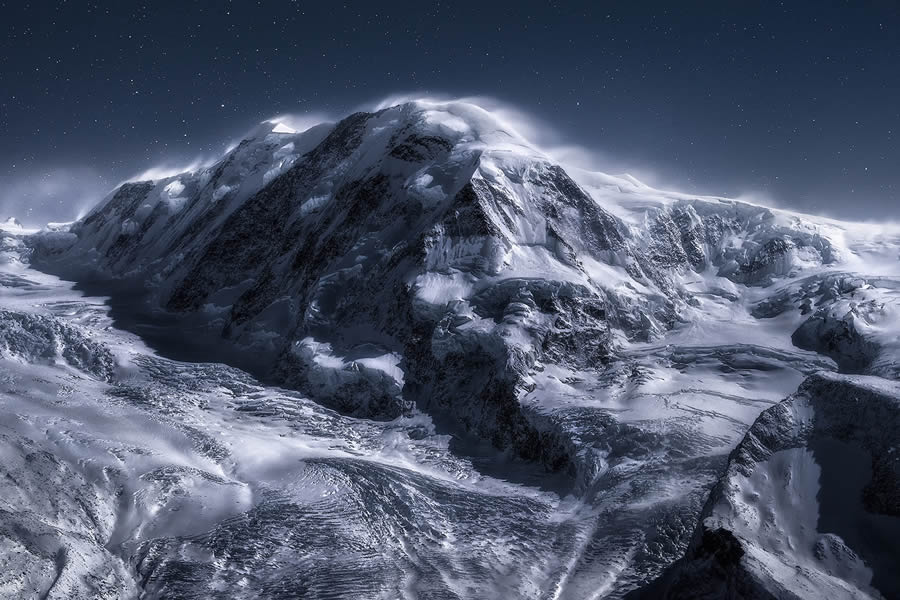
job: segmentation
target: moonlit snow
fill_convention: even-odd
[[[635,179],[562,166],[518,132],[514,120],[469,101],[418,100],[296,129],[277,120],[265,122],[213,164],[121,184],[79,221],[34,232],[4,224],[0,290],[0,444],[7,484],[0,488],[0,596],[56,598],[891,598],[900,590],[890,558],[898,556],[900,400],[900,228],[843,222],[731,200],[656,190]]]

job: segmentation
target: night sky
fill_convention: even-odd
[[[632,173],[656,185],[697,192],[754,198],[805,211],[855,219],[900,218],[900,4],[893,0],[833,2],[559,2],[189,2],[0,2],[0,210],[33,223],[69,219],[120,181],[157,164],[174,164],[215,155],[259,121],[280,113],[342,115],[395,94],[490,97],[512,105],[546,125],[539,143],[582,146],[594,153],[597,170]]]

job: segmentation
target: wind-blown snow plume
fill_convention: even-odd
[[[11,177],[0,177],[0,216],[4,219],[10,216],[17,217],[25,226],[42,226],[49,220],[72,220],[76,218],[105,194],[111,184],[97,171],[88,167],[56,167],[27,172]]]

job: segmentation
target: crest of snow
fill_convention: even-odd
[[[0,224],[0,230],[9,232],[20,233],[24,231],[24,226],[14,217],[10,217],[5,221]]]
[[[240,140],[231,140],[226,146],[224,152],[225,155],[231,154],[238,146],[240,144]]]
[[[185,188],[184,184],[179,180],[177,179],[165,186],[164,191],[166,195],[170,198],[174,198],[179,197]]]
[[[378,104],[375,110],[388,109],[386,127],[391,127],[390,115],[404,114],[406,120],[414,121],[421,132],[445,138],[455,143],[455,152],[462,155],[471,151],[510,152],[546,159],[545,155],[534,145],[529,143],[520,131],[521,121],[509,118],[511,111],[501,110],[496,102],[475,98],[452,100],[445,100],[426,97],[410,97],[394,96]]]
[[[166,203],[171,213],[180,211],[188,200],[180,195],[186,190],[184,185],[178,178],[165,186],[160,194],[161,200]]]
[[[302,204],[300,208],[300,216],[303,217],[317,210],[326,204],[330,199],[330,193],[325,195],[322,195],[310,197],[307,201]]]
[[[612,265],[602,262],[596,260],[587,254],[579,255],[579,260],[587,273],[595,284],[604,289],[613,289],[622,287],[626,287],[632,291],[636,297],[637,292],[644,294],[651,294],[652,290],[640,282],[630,277],[623,267]]]
[[[423,173],[418,176],[414,182],[415,187],[425,188],[429,186],[433,181],[433,177],[427,173]]]
[[[273,160],[278,162],[263,175],[263,184],[266,185],[288,169],[297,157],[297,155],[293,154],[295,147],[293,141],[281,147],[273,153]]]
[[[434,206],[443,201],[446,197],[447,193],[443,186],[438,182],[432,174],[423,170],[411,176],[407,184],[407,190],[410,196],[422,201],[424,205]]]
[[[312,354],[312,358],[316,365],[329,369],[341,370],[355,364],[384,373],[396,381],[398,385],[402,386],[404,381],[404,373],[399,366],[401,358],[397,353],[391,353],[370,357],[357,358],[353,360],[347,360],[334,354],[332,347],[329,343],[318,341],[311,337],[306,337],[295,344],[295,352]]]
[[[288,157],[294,153],[295,146],[293,141],[279,148],[273,155],[276,159]]]
[[[230,186],[222,185],[215,189],[212,196],[212,201],[216,202],[220,200],[230,192],[234,189]]]
[[[275,166],[267,171],[266,172],[263,177],[263,185],[267,185],[279,175],[283,172],[283,166],[285,161],[282,160]]]
[[[416,293],[419,298],[431,304],[442,305],[454,300],[462,300],[471,294],[472,290],[471,276],[460,272],[455,272],[448,274],[428,272],[416,277]]]
[[[333,354],[331,344],[316,341],[313,337],[307,337],[296,343],[296,349],[305,350],[312,353],[313,359],[316,364],[327,368],[336,369],[340,369],[344,367],[346,363],[343,359]]]
[[[277,123],[275,127],[272,129],[272,133],[285,134],[294,134],[298,131],[288,126],[283,123]]]
[[[750,538],[756,538],[764,550],[777,554],[783,554],[798,549],[787,545],[808,549],[814,548],[819,508],[816,498],[819,488],[820,468],[809,449],[797,448],[774,453],[769,460],[758,464],[749,478],[741,475],[736,478],[740,491],[734,496],[744,501],[747,505],[738,507],[743,518],[735,520],[735,533]],[[789,517],[778,523],[770,521],[775,515]]]
[[[366,110],[381,110],[401,105],[416,105],[420,107],[441,110],[450,105],[468,105],[476,107],[480,110],[490,114],[492,119],[497,123],[501,123],[503,128],[526,139],[537,141],[548,127],[512,106],[494,98],[483,96],[458,97],[442,96],[429,93],[413,93],[411,94],[394,94],[383,99]]]
[[[471,128],[466,121],[448,112],[436,110],[429,110],[424,112],[425,120],[427,124],[439,130],[442,129],[457,134],[462,134],[471,133]]]
[[[734,533],[745,542],[741,545],[747,553],[742,561],[762,578],[774,580],[782,588],[799,590],[798,598],[841,597],[862,597],[857,590],[849,589],[848,584],[864,589],[870,586],[874,573],[834,534],[823,534],[817,530],[821,507],[818,500],[822,468],[813,452],[805,448],[794,448],[774,453],[769,460],[757,464],[749,477],[737,475],[730,490],[728,504],[721,502],[710,521],[715,522],[725,514]],[[838,548],[837,553],[816,554],[819,549]],[[827,572],[823,574],[823,566],[827,566]],[[836,572],[841,572],[841,577],[835,577]]]
[[[51,231],[68,231],[71,226],[74,222],[48,222],[45,229]]]
[[[211,160],[207,158],[197,157],[191,162],[184,164],[165,164],[152,167],[132,177],[125,180],[125,182],[146,181],[150,180],[156,181],[183,174],[191,174],[204,167],[212,164],[216,159]]]
[[[264,122],[272,126],[271,133],[295,134],[306,131],[316,126],[332,122],[334,120],[323,113],[308,113],[304,114],[282,114],[273,117]]]
[[[398,384],[402,386],[404,382],[404,374],[399,365],[401,358],[397,353],[389,353],[380,356],[365,358],[357,358],[354,362],[369,368],[383,372],[395,380]]]

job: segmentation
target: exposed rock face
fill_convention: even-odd
[[[727,472],[712,494],[695,537],[684,558],[640,597],[667,598],[892,598],[900,592],[900,580],[891,562],[900,550],[900,460],[895,445],[900,436],[900,385],[879,378],[820,374],[810,377],[794,396],[763,412],[731,457]]]

